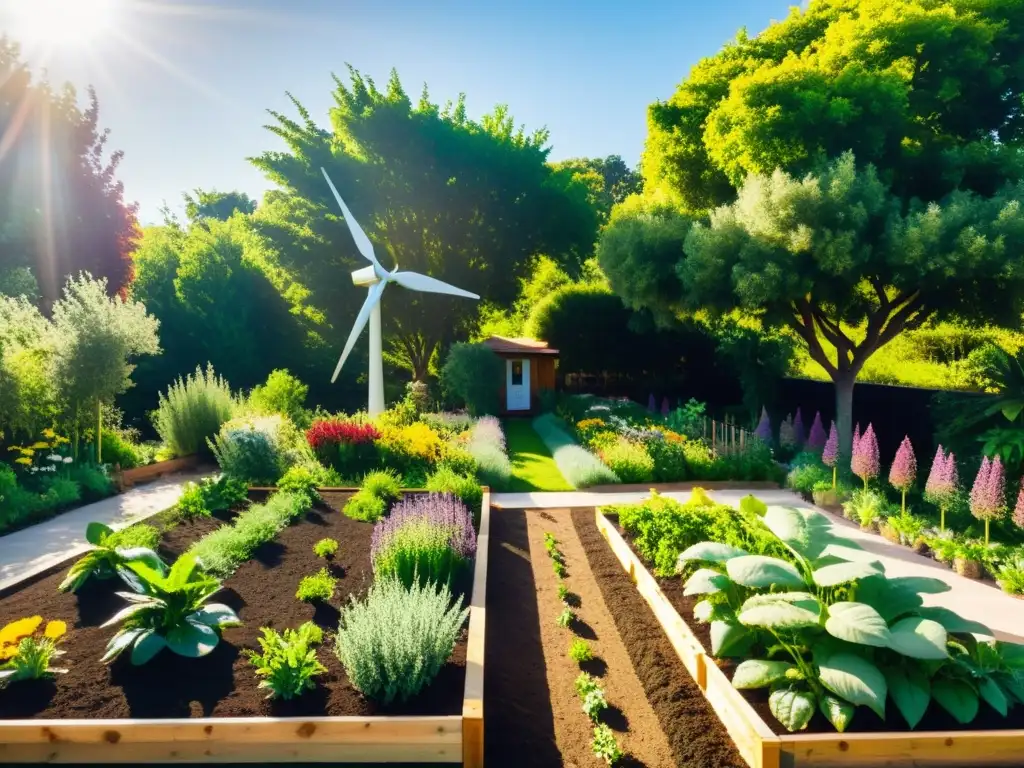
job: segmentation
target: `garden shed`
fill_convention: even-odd
[[[559,351],[548,346],[547,342],[528,338],[507,338],[499,336],[493,336],[482,342],[505,360],[505,373],[501,385],[500,403],[503,413],[529,413],[539,406],[539,394],[542,390],[555,388],[555,367]]]

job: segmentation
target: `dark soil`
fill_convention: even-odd
[[[372,581],[369,555],[372,525],[348,519],[337,511],[346,495],[331,498],[257,550],[254,557],[229,578],[213,601],[226,603],[237,611],[244,626],[224,630],[222,641],[212,653],[201,659],[184,659],[165,650],[145,666],[133,667],[126,654],[108,666],[99,662],[108,641],[118,629],[98,627],[126,603],[112,592],[124,588],[118,580],[91,581],[76,595],[60,593],[57,588],[67,567],[0,599],[0,624],[29,614],[68,621],[69,630],[60,646],[67,652],[58,662],[70,672],[51,681],[18,683],[18,696],[0,696],[0,718],[135,718],[348,715],[368,716],[384,714],[445,715],[461,713],[465,670],[465,631],[450,660],[429,688],[406,705],[379,706],[354,690],[332,649],[340,608],[351,596],[362,596]],[[243,650],[258,650],[259,627],[292,628],[312,619],[326,631],[317,657],[329,670],[319,678],[317,689],[291,702],[269,702]],[[327,564],[339,579],[336,595],[327,605],[316,606],[298,601],[294,595],[300,578],[318,571],[326,563],[311,552],[315,541],[334,537],[341,545],[335,558]],[[215,519],[204,519],[175,526],[164,532],[159,550],[170,557],[180,553],[195,539],[223,523]]]
[[[485,764],[490,768],[557,768],[563,765],[556,743],[550,692],[548,688],[525,513],[521,510],[503,510],[491,515],[488,569],[487,622],[485,653]]]
[[[1007,730],[1024,728],[1024,707],[1014,707],[1005,718],[982,701],[978,716],[969,724],[961,725],[933,700],[922,720],[914,731],[919,732],[957,730]],[[683,595],[683,580],[679,578],[656,578],[661,589],[709,654],[711,648],[709,625],[698,623],[693,617],[693,610],[699,598]],[[887,702],[885,721],[865,707],[858,707],[853,720],[846,733],[891,732],[903,732],[908,730],[907,725],[892,702]],[[767,690],[745,690],[740,692],[769,727],[777,734],[788,733],[769,710]],[[834,733],[836,728],[822,715],[816,712],[804,733]],[[730,679],[737,665],[736,661],[728,659],[716,659],[715,663]],[[618,526],[614,516],[609,516],[638,558],[643,559],[636,550],[628,533]],[[621,566],[598,533],[599,540],[618,570],[622,572]],[[591,520],[592,527],[597,530]]]
[[[572,511],[572,519],[592,570],[637,674],[680,766],[691,768],[721,768],[745,766],[726,730],[679,659],[652,612],[622,568],[595,525],[593,509]]]

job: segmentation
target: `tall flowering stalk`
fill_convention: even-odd
[[[852,453],[856,453],[858,443],[860,439],[861,433],[859,422],[855,424],[852,440]]]
[[[1001,458],[997,455],[993,460],[984,457],[971,491],[970,502],[970,508],[973,515],[985,523],[985,544],[989,544],[989,531],[990,521],[1000,517],[1006,512],[1005,491],[1005,473]]]
[[[1024,528],[1024,478],[1022,478],[1020,492],[1019,492],[1012,519],[1015,524],[1019,527]]]
[[[807,447],[817,452],[821,452],[826,444],[827,438],[820,415],[820,412],[816,412],[812,424],[807,441]]]
[[[667,417],[670,412],[670,408],[669,399],[665,395],[662,400],[661,407],[661,413],[663,417]]]
[[[767,445],[772,444],[772,429],[770,420],[766,408],[762,406],[762,410],[759,422],[755,430],[754,434]]]
[[[907,490],[914,484],[917,469],[916,458],[909,437],[905,436],[898,449],[890,469],[889,483],[901,491],[901,513],[906,514],[906,506],[905,502]]]
[[[825,465],[832,467],[833,473],[833,490],[836,490],[837,480],[838,448],[838,437],[836,425],[832,420],[828,437],[824,445],[822,456],[822,460]]]
[[[869,480],[878,476],[880,467],[879,450],[873,427],[870,423],[866,430],[855,443],[851,463],[851,468],[854,474],[863,479],[865,491],[867,490]]]
[[[648,410],[653,414],[656,410],[656,401],[653,392],[649,394],[648,406]]]
[[[945,530],[944,522],[947,508],[959,491],[959,479],[955,456],[951,451],[947,456],[944,452],[942,445],[939,445],[925,486],[925,497],[940,507],[940,532]]]
[[[801,447],[803,446],[806,440],[806,432],[803,421],[801,409],[798,406],[793,423],[794,438],[796,446]]]

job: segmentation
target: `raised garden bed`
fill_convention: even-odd
[[[844,766],[1019,766],[1024,745],[1024,717],[1019,710],[1012,710],[1009,718],[983,715],[969,726],[963,727],[932,706],[918,730],[908,731],[895,715],[883,721],[867,712],[859,712],[851,732],[838,733],[817,715],[805,733],[788,734],[768,712],[766,696],[758,691],[737,691],[729,680],[734,662],[714,659],[707,651],[708,631],[692,619],[693,599],[683,596],[681,580],[655,580],[613,521],[598,511],[588,512],[610,549],[655,616],[683,664],[729,732],[744,760],[753,768],[784,768]]]
[[[140,483],[144,483],[172,473],[191,470],[199,467],[199,457],[195,455],[190,455],[129,469],[118,470],[113,477],[116,487],[120,493]]]
[[[354,689],[332,649],[341,604],[364,594],[373,579],[369,554],[373,525],[349,519],[339,512],[352,489],[323,490],[324,501],[263,546],[227,580],[216,599],[234,608],[244,624],[223,631],[223,640],[209,656],[189,660],[166,652],[145,666],[132,667],[125,657],[106,667],[99,661],[115,628],[100,629],[100,625],[124,605],[111,583],[92,580],[76,595],[56,590],[69,563],[0,595],[0,617],[39,615],[68,622],[60,665],[70,670],[50,681],[20,682],[0,693],[0,762],[142,763],[147,762],[463,762],[468,766],[482,765],[484,612],[489,526],[489,494],[485,488],[471,594],[469,622],[446,666],[425,691],[405,704],[381,707]],[[259,627],[292,628],[309,619],[326,631],[317,659],[328,668],[313,691],[289,702],[268,702],[242,649],[258,650]],[[325,565],[311,550],[315,541],[330,537],[342,544],[330,567],[339,582],[333,600],[315,606],[294,599],[298,580]],[[162,553],[172,557],[223,522],[208,518],[170,528],[161,541]]]

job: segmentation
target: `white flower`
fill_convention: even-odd
[[[63,461],[63,457],[56,454],[52,454],[47,457],[49,461],[58,463]]]
[[[34,466],[32,466],[29,471],[33,473],[37,472],[38,471],[38,467]]]
[[[63,463],[68,464],[73,462],[73,458],[69,456],[63,458]]]

